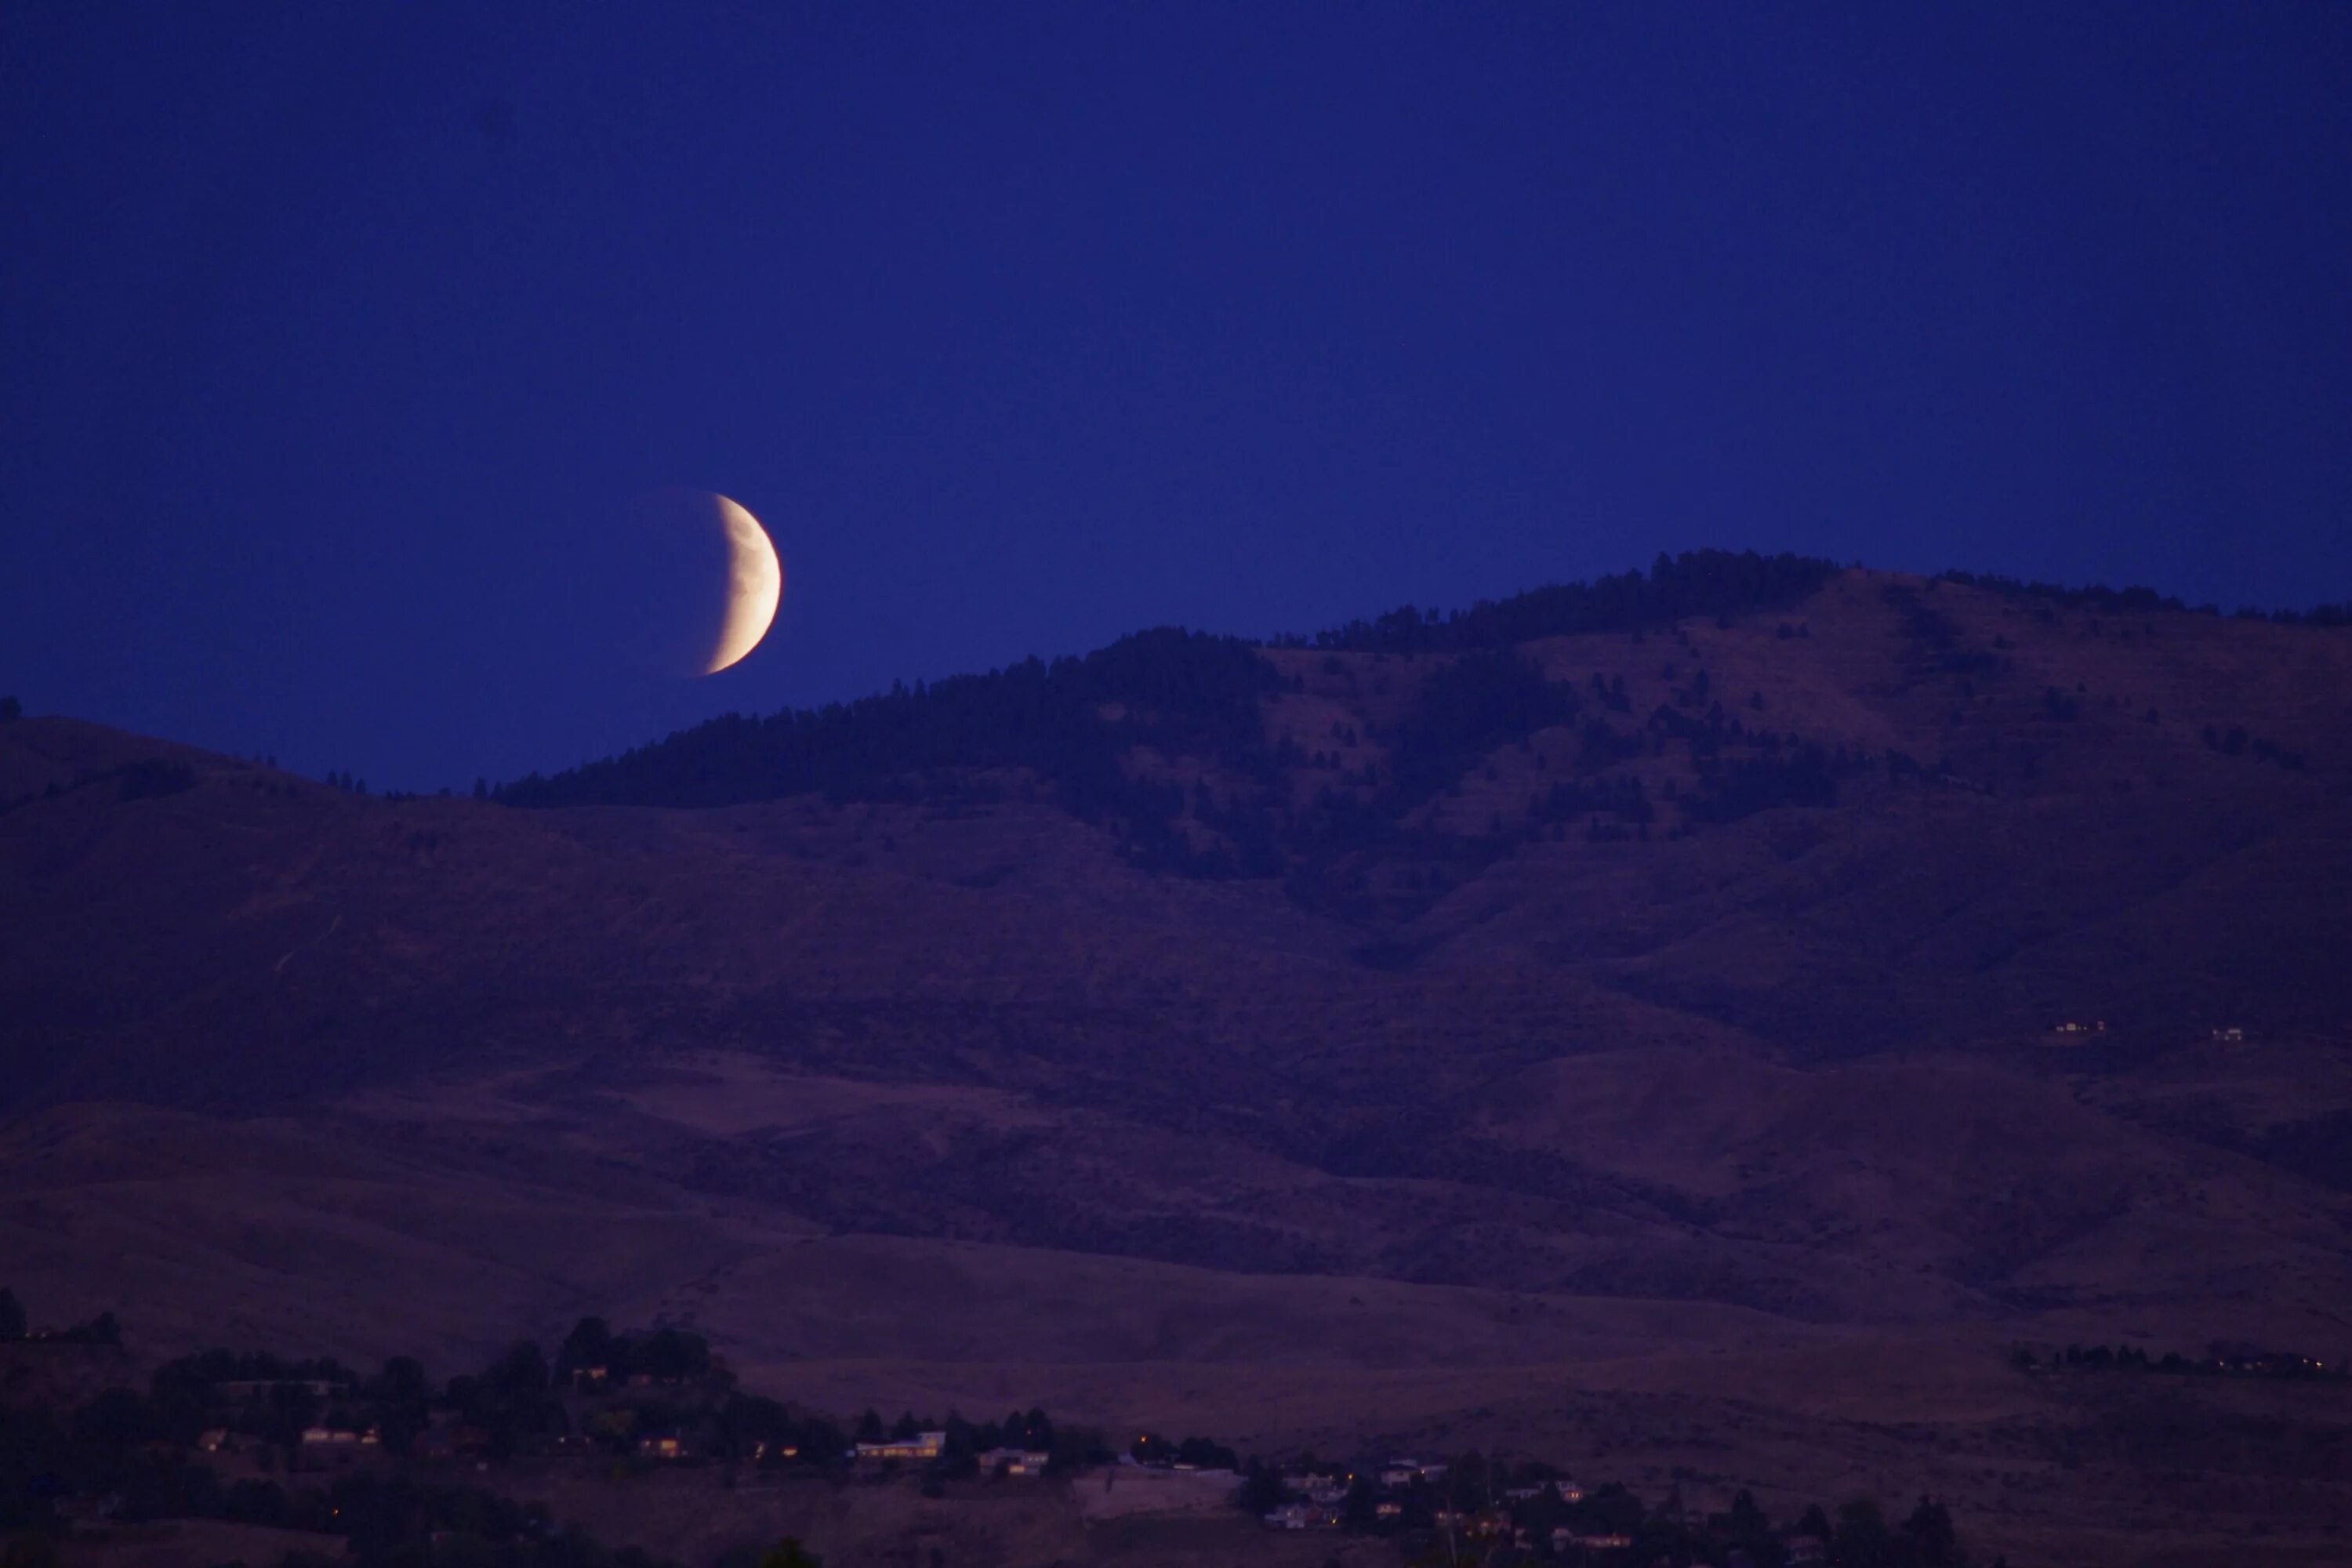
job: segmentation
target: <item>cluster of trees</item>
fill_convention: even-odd
[[[104,1310],[92,1318],[60,1330],[45,1331],[41,1337],[49,1342],[121,1346],[122,1331],[114,1312]],[[0,1343],[24,1341],[32,1335],[32,1327],[26,1310],[11,1288],[0,1286]]]
[[[1001,1421],[972,1422],[952,1410],[942,1419],[903,1413],[895,1423],[886,1424],[877,1412],[868,1408],[858,1419],[853,1430],[854,1442],[870,1444],[909,1439],[925,1431],[943,1432],[940,1458],[926,1466],[924,1479],[927,1489],[947,1480],[978,1476],[981,1456],[1003,1447],[1047,1455],[1046,1473],[1062,1473],[1079,1466],[1107,1462],[1112,1457],[1099,1431],[1088,1427],[1056,1426],[1042,1409],[1034,1409],[1011,1412]]]
[[[120,799],[126,801],[162,797],[193,789],[196,782],[195,773],[188,764],[163,759],[145,759],[123,764],[114,772]]]
[[[2221,613],[2217,605],[2190,605],[2177,596],[2137,585],[2116,589],[2102,584],[2070,586],[1998,574],[1953,570],[1938,574],[1935,579],[2019,598],[2031,598],[2076,607],[2119,613],[2168,611],[2218,616]],[[2252,606],[2240,607],[2232,617],[2329,628],[2352,626],[2352,603],[2320,605],[2305,610],[2266,611]]]
[[[53,1533],[63,1522],[55,1503],[69,1495],[111,1498],[113,1521],[204,1518],[341,1537],[347,1546],[338,1557],[293,1555],[282,1568],[387,1568],[456,1560],[487,1568],[667,1568],[663,1562],[636,1548],[607,1549],[576,1528],[557,1528],[543,1502],[520,1502],[480,1489],[428,1483],[411,1478],[353,1470],[321,1487],[289,1487],[268,1479],[244,1479],[223,1485],[213,1468],[154,1449],[100,1408],[86,1407],[62,1422],[39,1412],[0,1408],[0,1530]]]
[[[1747,1490],[1740,1490],[1727,1510],[1701,1515],[1684,1507],[1677,1489],[1654,1508],[1622,1483],[1607,1483],[1570,1498],[1559,1486],[1562,1472],[1544,1462],[1505,1463],[1473,1451],[1448,1461],[1435,1478],[1392,1489],[1381,1486],[1375,1464],[1357,1464],[1339,1514],[1346,1530],[1429,1540],[1431,1548],[1412,1561],[1420,1563],[1481,1562],[1480,1542],[1495,1541],[1494,1528],[1507,1525],[1502,1542],[1526,1531],[1538,1559],[1553,1557],[1553,1535],[1624,1538],[1629,1543],[1602,1561],[1719,1565],[1743,1561],[1756,1568],[1781,1568],[1790,1561],[1791,1542],[1811,1537],[1833,1568],[1967,1568],[1970,1562],[1945,1504],[1924,1498],[1897,1523],[1872,1498],[1853,1499],[1832,1515],[1817,1503],[1778,1526]],[[1239,1505],[1260,1517],[1281,1506],[1296,1489],[1285,1472],[1253,1462],[1246,1472]],[[1312,1457],[1288,1466],[1287,1476],[1316,1470]],[[1527,1553],[1504,1544],[1501,1560],[1526,1561]],[[1582,1547],[1570,1545],[1570,1561],[1590,1561]]]
[[[1551,726],[1573,722],[1582,707],[1575,687],[1549,680],[1540,668],[1515,651],[1481,648],[1463,655],[1432,675],[1423,687],[1410,718],[1397,733],[1390,760],[1391,776],[1383,800],[1389,816],[1398,816],[1430,798],[1460,777],[1489,752]]]
[[[544,1505],[370,1468],[343,1470],[314,1486],[265,1477],[226,1481],[193,1452],[202,1433],[219,1426],[265,1445],[265,1458],[294,1449],[312,1425],[375,1426],[386,1452],[404,1453],[436,1419],[478,1428],[490,1455],[565,1426],[560,1367],[571,1361],[669,1381],[617,1407],[661,1417],[680,1415],[691,1400],[680,1384],[700,1380],[690,1412],[714,1457],[748,1458],[761,1446],[794,1445],[818,1463],[838,1465],[845,1443],[836,1424],[790,1415],[776,1401],[737,1395],[699,1336],[667,1329],[616,1336],[591,1319],[569,1335],[555,1364],[526,1340],[483,1369],[435,1387],[415,1358],[395,1355],[369,1375],[332,1360],[215,1350],[177,1359],[155,1370],[148,1388],[110,1387],[70,1410],[0,1406],[0,1531],[29,1531],[31,1562],[50,1551],[41,1543],[98,1499],[113,1522],[199,1517],[341,1536],[349,1551],[334,1561],[371,1568],[453,1560],[496,1568],[665,1568],[659,1560],[637,1550],[609,1551],[578,1531],[556,1528]],[[817,1568],[816,1560],[790,1542],[742,1555],[739,1568]],[[14,1292],[0,1288],[0,1338],[24,1338],[26,1317]],[[1045,1421],[1040,1411],[1013,1419],[1024,1436]],[[285,1568],[327,1568],[323,1559],[290,1561]]]
[[[712,1361],[707,1342],[700,1334],[669,1326],[616,1335],[602,1317],[591,1316],[583,1318],[561,1342],[553,1370],[565,1378],[585,1369],[602,1368],[609,1379],[619,1384],[641,1375],[667,1383],[704,1378],[712,1371]]]
[[[2209,724],[2203,728],[2201,739],[2206,746],[2231,757],[2250,754],[2257,760],[2270,762],[2291,770],[2299,770],[2305,764],[2303,752],[2290,751],[2265,738],[2251,736],[2242,726],[2233,726],[2225,731]]]
[[[2246,1351],[2231,1354],[2217,1352],[2202,1357],[2185,1356],[2175,1350],[2153,1356],[2145,1349],[2126,1343],[2116,1345],[2072,1343],[2042,1359],[2028,1347],[2019,1346],[2011,1353],[2012,1363],[2024,1371],[2140,1372],[2186,1375],[2252,1374],[2276,1377],[2342,1380],[2352,1377],[2352,1369],[2341,1361],[2334,1364],[2294,1352]]]
[[[1833,805],[1841,779],[1867,763],[1744,725],[1699,670],[1643,724],[1612,725],[1610,715],[1633,716],[1622,681],[1555,682],[1515,649],[1530,639],[1570,633],[1642,632],[1696,616],[1727,618],[1798,604],[1840,569],[1821,558],[1707,551],[1660,556],[1651,568],[1477,604],[1451,615],[1409,607],[1275,645],[1330,649],[1339,675],[1350,674],[1339,653],[1443,658],[1377,755],[1357,753],[1352,728],[1322,752],[1267,741],[1263,705],[1286,681],[1255,643],[1165,627],[1135,635],[1084,657],[1037,660],[810,710],[723,717],[601,762],[486,790],[517,807],[606,804],[709,806],[817,792],[837,800],[972,803],[1036,781],[1077,817],[1107,826],[1133,864],[1195,877],[1283,878],[1295,899],[1339,910],[1374,896],[1361,860],[1376,850],[1412,868],[1386,885],[1441,888],[1476,869],[1522,831],[1564,836],[1577,820],[1591,837],[1647,837],[1663,808],[1638,788],[1577,779],[1540,791],[1525,824],[1495,817],[1487,833],[1435,832],[1412,824],[1414,814],[1498,748],[1557,725],[1582,725],[1572,769],[1587,776],[1675,740],[1687,746],[1699,778],[1678,801],[1667,837],[1775,808]],[[2002,661],[1973,646],[1914,588],[1886,590],[1931,668],[1964,675]],[[2116,611],[2184,607],[2147,589],[2066,589],[1955,572],[1937,580]],[[1181,760],[1201,774],[1189,787],[1132,761],[1148,755]],[[1301,805],[1292,784],[1300,769],[1336,775]],[[2075,700],[2053,690],[2045,700],[2051,718],[2073,717]],[[2298,759],[2246,737],[2238,744],[2291,767]],[[2336,625],[2326,612],[2296,618]]]
[[[1791,605],[1810,595],[1841,569],[1833,562],[1786,553],[1703,550],[1677,555],[1660,553],[1647,574],[1636,570],[1575,584],[1548,585],[1499,601],[1483,601],[1448,615],[1406,606],[1305,637],[1276,638],[1276,645],[1389,653],[1450,652],[1506,647],[1542,637],[1645,629],[1696,616],[1721,618]]]
[[[1172,824],[1186,804],[1181,789],[1163,782],[1129,778],[1122,763],[1134,747],[1206,760],[1231,773],[1271,784],[1276,762],[1265,744],[1259,704],[1281,679],[1251,644],[1164,627],[1132,636],[1082,658],[1026,660],[1001,670],[906,687],[849,703],[755,718],[729,715],[615,757],[545,778],[535,774],[492,792],[499,801],[527,806],[602,804],[713,805],[816,792],[836,800],[968,800],[990,795],[992,771],[1020,769],[1048,782],[1073,815],[1117,827],[1130,856],[1143,864],[1193,870],[1190,847]]]
[[[1236,1451],[1210,1438],[1195,1436],[1173,1440],[1158,1434],[1147,1432],[1139,1435],[1127,1451],[1139,1464],[1161,1468],[1180,1465],[1204,1469],[1240,1471],[1243,1463]]]
[[[672,1328],[618,1334],[595,1317],[579,1322],[551,1358],[524,1340],[485,1368],[436,1389],[414,1357],[392,1357],[373,1375],[331,1361],[213,1350],[159,1367],[147,1389],[109,1388],[70,1411],[0,1407],[0,1531],[51,1531],[67,1521],[68,1500],[103,1498],[113,1521],[208,1518],[341,1536],[358,1568],[460,1558],[496,1568],[661,1568],[643,1552],[607,1550],[575,1530],[559,1529],[543,1505],[396,1472],[346,1470],[316,1486],[260,1477],[227,1482],[189,1451],[199,1433],[229,1418],[236,1429],[289,1447],[317,1419],[370,1419],[396,1453],[437,1416],[508,1430],[509,1439],[557,1429],[587,1388],[584,1431],[614,1412],[692,1418],[696,1451],[719,1459],[775,1461],[789,1447],[807,1465],[840,1466],[848,1442],[838,1424],[737,1392],[699,1336]],[[1833,1521],[1817,1507],[1779,1531],[1744,1492],[1727,1512],[1695,1518],[1673,1497],[1654,1510],[1620,1485],[1569,1499],[1549,1465],[1489,1461],[1475,1452],[1456,1458],[1435,1478],[1381,1491],[1370,1466],[1358,1468],[1342,1510],[1349,1528],[1392,1533],[1462,1533],[1472,1521],[1528,1531],[1546,1552],[1553,1530],[1629,1537],[1636,1560],[1727,1564],[1736,1551],[1759,1568],[1780,1568],[1791,1534],[1819,1536],[1840,1568],[1965,1568],[1968,1560],[1941,1506],[1925,1500],[1898,1525],[1865,1500],[1848,1504]],[[991,1422],[862,1415],[849,1436],[868,1444],[942,1430],[943,1453],[923,1474],[925,1489],[978,1472],[982,1454],[1003,1447],[1049,1455],[1049,1471],[1110,1460],[1100,1433],[1055,1424],[1034,1407]],[[1139,1462],[1241,1470],[1243,1506],[1263,1514],[1291,1492],[1285,1475],[1207,1437],[1143,1434],[1129,1448]],[[818,1568],[795,1542],[732,1555],[727,1568]],[[23,1333],[23,1312],[12,1293],[0,1289],[0,1328]],[[624,1447],[634,1426],[602,1432]],[[2088,1364],[2107,1352],[2068,1352]]]
[[[1167,628],[1135,635],[1080,658],[1033,659],[985,674],[906,686],[853,702],[754,718],[732,714],[612,758],[545,778],[536,774],[489,792],[506,804],[533,807],[584,804],[714,805],[815,792],[835,799],[967,801],[992,794],[1004,769],[1044,779],[1075,816],[1111,826],[1135,863],[1201,877],[1274,877],[1307,865],[1299,886],[1318,885],[1318,860],[1393,837],[1404,815],[1448,786],[1493,747],[1578,717],[1583,700],[1575,686],[1549,681],[1511,646],[1536,636],[1660,626],[1689,615],[1726,616],[1797,601],[1837,569],[1830,563],[1786,555],[1702,552],[1660,558],[1651,570],[1539,590],[1444,616],[1412,609],[1277,644],[1386,653],[1459,655],[1430,677],[1412,713],[1391,741],[1385,773],[1369,763],[1301,811],[1291,807],[1284,775],[1297,768],[1337,761],[1266,742],[1261,706],[1284,679],[1253,643]],[[1224,784],[1216,791],[1129,775],[1126,762],[1139,749],[1207,764]],[[1622,689],[1602,684],[1594,698],[1602,708],[1625,711]]]

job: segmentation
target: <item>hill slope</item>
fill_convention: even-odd
[[[694,1317],[748,1364],[834,1393],[881,1377],[980,1401],[1028,1379],[1105,1416],[1249,1407],[1255,1436],[1432,1431],[1549,1386],[1589,1417],[1596,1357],[1645,1444],[1675,1399],[1764,1399],[1830,1344],[1959,1362],[1946,1404],[1853,1394],[1864,1426],[1923,1410],[2050,1408],[2000,1380],[2009,1341],[2077,1338],[2352,1350],[2352,631],[2198,615],[2129,595],[2086,598],[1767,563],[1724,589],[1708,574],[1435,622],[1391,617],[1288,647],[1151,634],[1096,656],[812,716],[721,723],[490,802],[373,799],[65,719],[0,724],[1,1243],[26,1289],[120,1309],[163,1345],[251,1333],[363,1356],[411,1343],[457,1355],[586,1310]],[[1277,1366],[1303,1378],[1288,1407],[1243,1394]],[[963,1313],[907,1310],[949,1279]],[[1093,1325],[1036,1334],[1045,1300]]]

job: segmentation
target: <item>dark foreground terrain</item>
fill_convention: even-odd
[[[1264,649],[1152,633],[1099,655],[784,721],[726,723],[489,799],[375,797],[61,718],[0,723],[0,1250],[20,1291],[67,1319],[120,1310],[137,1367],[219,1342],[463,1366],[588,1314],[698,1330],[751,1388],[835,1410],[1045,1407],[1090,1424],[1200,1432],[1253,1451],[1483,1447],[1719,1506],[1743,1486],[1777,1516],[1809,1500],[1944,1498],[1975,1552],[2020,1563],[2331,1563],[2352,1555],[2352,1399],[2331,1380],[2026,1368],[2074,1342],[2209,1358],[2352,1351],[2352,630],[2202,615],[2153,601],[1766,565],[1725,591],[1701,563],[1611,598],[1377,623]],[[1058,1556],[1116,1561],[1111,1525],[1073,1518]],[[904,1561],[844,1539],[828,1562]]]

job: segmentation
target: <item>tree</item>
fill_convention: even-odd
[[[487,1381],[509,1393],[540,1393],[548,1389],[550,1379],[548,1365],[539,1345],[530,1340],[517,1342],[495,1366]]]
[[[1286,1491],[1279,1473],[1254,1458],[1250,1462],[1239,1497],[1241,1507],[1254,1515],[1262,1517],[1280,1507],[1286,1499]]]
[[[27,1328],[26,1314],[12,1289],[0,1286],[0,1342],[17,1341],[25,1337]]]
[[[1923,1496],[1902,1527],[1903,1533],[1916,1542],[1917,1561],[1928,1568],[1952,1568],[1962,1561],[1956,1531],[1948,1510],[1944,1504]]]
[[[1888,1527],[1876,1500],[1863,1496],[1842,1505],[1830,1556],[1836,1568],[1890,1568],[1895,1561],[1894,1533]]]
[[[567,1372],[578,1368],[604,1364],[611,1351],[612,1336],[606,1321],[599,1316],[586,1316],[580,1320],[562,1341],[558,1352],[558,1367]]]
[[[0,697],[0,722],[12,721],[21,718],[23,710],[21,701],[14,696]]]
[[[1727,1515],[1727,1521],[1730,1532],[1741,1545],[1767,1539],[1770,1533],[1770,1521],[1746,1488],[1738,1491]]]
[[[415,1356],[396,1355],[385,1360],[377,1380],[377,1388],[382,1398],[394,1402],[423,1401],[429,1394],[430,1385],[423,1364]]]

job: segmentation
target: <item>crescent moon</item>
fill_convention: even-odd
[[[726,496],[714,497],[728,542],[730,583],[725,613],[718,638],[701,674],[715,674],[739,662],[761,642],[772,624],[782,593],[782,573],[779,557],[767,533],[745,508]]]

